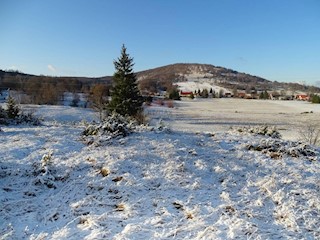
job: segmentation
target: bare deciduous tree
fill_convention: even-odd
[[[107,106],[106,105],[108,102],[109,89],[106,85],[102,84],[95,84],[91,89],[90,94],[90,98],[92,105],[92,107],[98,111],[99,113],[100,119],[104,118],[103,117],[103,113],[106,109]]]
[[[315,124],[308,124],[303,128],[299,130],[299,140],[300,140],[309,144],[315,145],[319,145],[320,143],[320,127]]]

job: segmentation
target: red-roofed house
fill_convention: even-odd
[[[298,94],[297,96],[296,94],[296,99],[304,101],[309,101],[310,97],[308,95],[302,94]]]
[[[180,91],[180,96],[183,97],[189,97],[194,93],[191,91]]]

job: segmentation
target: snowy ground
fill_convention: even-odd
[[[149,108],[150,116],[155,119],[163,118],[165,124],[171,125],[172,131],[146,131],[134,133],[124,138],[116,139],[109,143],[86,145],[81,137],[84,126],[81,119],[93,120],[96,116],[92,112],[78,108],[33,106],[34,111],[45,119],[43,126],[1,126],[0,141],[0,239],[289,239],[320,239],[320,158],[282,156],[277,159],[261,151],[248,150],[248,145],[275,141],[269,138],[231,131],[225,128],[234,125],[273,123],[286,129],[297,126],[307,118],[319,117],[319,106],[302,103],[257,101],[243,105],[235,100],[221,99],[209,101],[184,101],[177,103],[177,108],[172,109],[156,107]],[[289,117],[294,119],[292,125],[288,124]],[[279,140],[281,145],[287,142]],[[307,111],[314,113],[300,114]]]
[[[320,104],[313,104],[302,101],[283,101],[261,100],[251,100],[227,98],[217,99],[197,99],[191,100],[186,98],[181,101],[175,102],[175,108],[158,108],[154,107],[146,110],[155,118],[162,118],[171,126],[182,131],[190,131],[194,132],[211,131],[215,132],[228,131],[232,126],[264,125],[262,124],[276,126],[282,135],[284,139],[297,140],[299,136],[299,130],[304,128],[309,124],[316,124],[320,127],[319,121],[320,117]]]

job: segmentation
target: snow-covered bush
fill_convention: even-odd
[[[104,142],[109,144],[112,139],[123,138],[134,132],[150,131],[170,133],[171,131],[169,127],[165,125],[161,119],[155,127],[151,127],[147,125],[139,124],[135,118],[125,117],[117,113],[113,113],[113,114],[106,117],[101,123],[85,124],[86,126],[82,133],[83,139],[88,145],[94,144],[99,145]]]
[[[24,112],[22,111],[18,116],[16,120],[16,123],[19,124],[24,124],[22,123],[30,124],[36,126],[40,125],[41,123],[41,119],[37,117],[36,118],[32,112]]]
[[[113,113],[113,114],[107,117],[99,124],[94,124],[88,125],[82,134],[85,136],[100,135],[107,135],[113,137],[121,136],[124,137],[130,134],[134,129],[136,125],[136,123],[121,115],[116,113]]]
[[[0,115],[0,124],[9,125],[24,124],[28,124],[32,125],[37,126],[41,124],[41,120],[33,115],[32,113],[27,113],[21,112],[14,118],[8,118],[7,116],[1,117]]]
[[[290,141],[286,141],[278,139],[274,139],[271,138],[267,139],[263,139],[258,143],[245,145],[248,150],[262,151],[261,152],[266,154],[272,158],[280,158],[284,156],[285,155],[293,157],[306,157],[310,160],[317,160],[317,156],[319,156],[319,151],[311,146],[307,144],[305,144],[301,142]]]
[[[137,131],[141,128],[136,121],[132,120],[117,113],[113,113],[113,114],[108,116],[100,123],[95,123],[87,125],[85,129],[82,133],[84,137],[85,142],[89,145],[94,143],[99,145],[104,142],[108,142],[116,138],[122,138],[127,136],[133,132]]]
[[[41,121],[40,119],[34,116],[32,112],[25,112],[21,111],[20,107],[16,104],[13,98],[9,98],[5,109],[0,106],[0,124],[8,125],[13,124],[25,124],[23,123],[35,125],[40,125]]]
[[[281,135],[275,127],[273,126],[263,125],[265,126],[249,126],[237,127],[230,129],[233,131],[241,133],[258,135],[269,136],[273,138],[281,138]]]
[[[34,173],[37,177],[35,181],[35,184],[40,184],[45,185],[49,188],[56,188],[56,185],[54,181],[57,179],[55,178],[57,177],[53,176],[54,171],[52,168],[52,163],[53,159],[52,154],[53,156],[53,152],[51,149],[50,151],[42,156],[40,163],[35,163],[34,166]]]

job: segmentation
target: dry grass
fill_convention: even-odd
[[[108,176],[110,174],[110,170],[108,168],[104,167],[102,167],[100,171],[100,174],[104,177]]]

